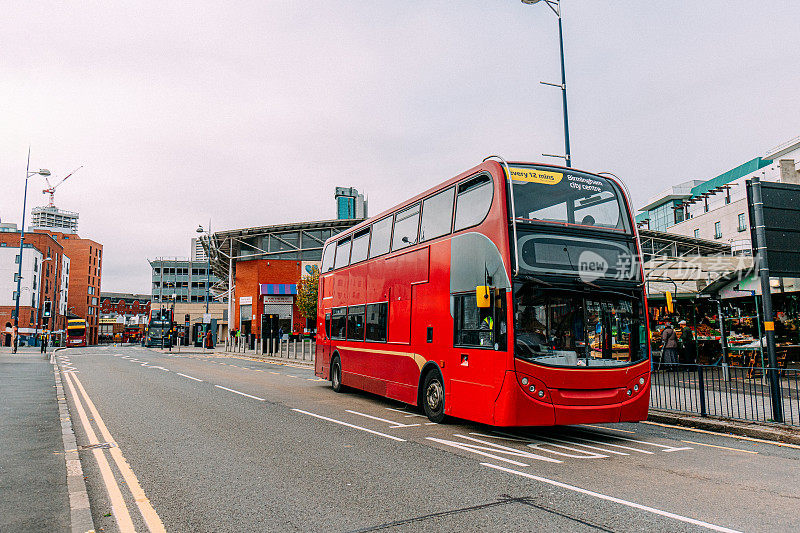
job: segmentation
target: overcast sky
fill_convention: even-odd
[[[560,91],[538,81],[559,82],[557,18],[543,4],[528,6],[516,0],[453,1],[261,1],[253,2],[2,2],[5,24],[0,41],[0,220],[20,224],[27,146],[32,145],[32,167],[48,167],[57,177],[86,165],[56,191],[56,206],[80,212],[80,234],[104,244],[103,291],[149,292],[149,257],[187,255],[196,226],[212,220],[212,230],[334,218],[334,186],[354,186],[368,195],[372,215],[475,165],[493,152],[509,159],[558,162],[540,154],[564,152]],[[686,179],[708,179],[800,134],[800,1],[614,1],[564,0],[563,13],[573,166],[581,169],[614,172],[627,182],[637,206],[661,189]],[[30,180],[27,208],[46,203],[43,178]]]

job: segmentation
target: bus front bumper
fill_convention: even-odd
[[[588,395],[586,400],[570,398],[566,391],[555,389],[547,389],[540,381],[536,380],[534,393],[529,394],[519,382],[517,372],[507,371],[495,405],[493,424],[502,427],[567,425],[591,423],[607,423],[640,421],[646,419],[649,403],[649,375],[644,384],[639,386],[639,390],[628,398],[627,391],[630,387],[608,390],[608,401],[601,401]],[[544,391],[542,398],[538,397],[540,389]]]

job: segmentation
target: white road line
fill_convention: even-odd
[[[405,417],[417,417],[426,418],[425,416],[420,414],[414,413],[408,413],[408,411],[405,411],[400,409],[388,407],[385,409],[390,410],[396,412],[401,413],[405,415]]]
[[[101,448],[94,448],[92,452],[96,460],[105,486],[108,493],[113,513],[120,531],[125,532],[134,532],[135,530],[129,511],[122,495],[121,490],[111,470],[107,459]],[[73,397],[78,414],[90,445],[100,443],[92,427],[75,387],[66,373],[64,378]]]
[[[261,401],[267,401],[263,398],[262,398],[248,394],[232,389],[218,385],[215,385],[215,387],[235,393],[240,395]]]
[[[160,533],[166,531],[162,522],[140,485],[128,462],[124,457],[120,448],[116,446],[108,450],[114,460],[138,507],[145,523],[151,533]],[[107,442],[115,442],[95,406],[77,376],[72,376],[82,395],[101,433]]]
[[[351,410],[345,410],[347,412],[368,418],[379,421],[385,422],[391,424],[390,427],[394,428],[409,427],[419,426],[422,424],[401,424],[391,420],[385,419],[370,415],[358,412]]]
[[[584,427],[588,427],[600,429],[607,430],[622,432],[631,434],[635,434],[635,432],[634,431],[626,430],[615,428],[602,426],[598,426],[587,424],[582,424],[579,426]]]
[[[682,440],[682,442],[698,445],[717,448],[722,449],[746,453],[754,454],[758,454],[759,452],[751,450],[744,450],[736,448],[732,448],[723,446],[709,444],[686,440]]]
[[[571,436],[572,439],[607,446],[638,452],[640,453],[653,455],[654,452],[639,449],[627,446],[606,442],[574,436]]]
[[[356,429],[380,436],[401,442],[405,442],[405,439],[382,433],[362,427],[351,424],[341,421],[305,411],[298,409],[291,409],[294,411],[298,412],[321,419]]]
[[[742,533],[737,530],[731,529],[706,522],[690,518],[684,516],[610,496],[567,484],[500,466],[487,463],[481,463],[481,465],[491,468],[531,479],[562,488],[616,503],[687,523],[712,530],[727,533]]]
[[[204,381],[198,378],[194,377],[185,374],[179,373],[176,374],[184,377],[193,380],[200,382]]]
[[[663,427],[713,435],[722,437],[726,437],[740,440],[744,440],[778,446],[800,449],[800,445],[775,441],[771,441],[752,437],[727,434],[701,429],[647,421],[641,421],[641,423]]]
[[[515,437],[513,440],[520,440],[524,442],[533,442],[537,440],[541,442],[544,441],[553,441],[587,448],[602,452],[616,455],[627,456],[630,454],[589,445],[574,442],[570,440],[566,440],[553,437],[538,436],[523,440]],[[486,437],[497,438],[495,435],[490,435],[472,432],[471,435],[482,436]],[[499,432],[500,435],[506,435],[505,433]],[[503,439],[508,437],[499,437]]]
[[[693,448],[689,447],[676,447],[645,441],[618,436],[613,436],[614,439],[637,443],[657,447],[662,448],[664,452],[669,452],[689,450]],[[589,430],[584,430],[591,433],[596,433]]]

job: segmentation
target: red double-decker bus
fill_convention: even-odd
[[[496,426],[525,426],[645,420],[649,401],[649,341],[640,247],[630,205],[622,184],[611,177],[557,166],[503,161],[494,155],[481,164],[421,194],[330,239],[324,247],[320,277],[315,375],[331,380],[335,392],[347,385],[423,408],[434,423],[451,416]]]

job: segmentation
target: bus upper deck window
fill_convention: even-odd
[[[341,240],[336,243],[336,254],[334,264],[334,268],[338,269],[347,266],[349,263],[351,243],[350,237]]]
[[[475,178],[467,180],[459,185],[457,193],[454,232],[480,223],[486,216],[492,203],[493,191],[491,179],[488,175],[482,175]]]
[[[325,247],[323,252],[321,268],[321,272],[328,272],[334,268],[334,264],[335,246],[332,242]]]

